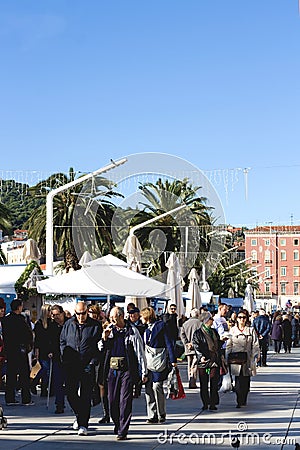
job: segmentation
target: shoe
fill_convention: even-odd
[[[88,432],[87,433],[87,428],[85,427],[79,427],[78,431],[78,435],[81,436],[87,436]]]
[[[236,408],[240,409],[242,407],[240,406],[242,405],[238,404],[237,403]]]
[[[116,439],[119,441],[122,440],[126,440],[127,439],[127,435],[117,435]]]
[[[76,418],[75,421],[74,421],[72,426],[73,430],[78,430],[79,428],[78,423]]]
[[[161,417],[158,421],[158,423],[160,423],[161,424],[166,422],[166,418],[165,417]]]
[[[199,387],[196,385],[189,385],[189,389],[196,389]]]
[[[262,364],[263,367],[267,367],[269,366],[265,363],[266,364]]]
[[[203,405],[201,409],[203,411],[208,410],[208,405]]]
[[[105,416],[97,422],[100,424],[105,424],[110,422],[110,418],[109,416]]]
[[[16,406],[20,404],[20,402],[15,400],[16,401],[10,402],[6,402],[6,406]]]
[[[158,423],[158,418],[149,418],[151,419],[147,419],[146,423],[149,424],[154,424]]]
[[[64,412],[64,408],[62,407],[57,406],[55,412],[55,414],[63,414]]]
[[[30,402],[22,403],[22,406],[34,406],[35,404],[35,402],[31,401]]]
[[[212,405],[209,407],[209,410],[214,411],[218,409],[216,406]]]

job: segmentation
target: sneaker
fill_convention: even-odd
[[[6,402],[6,406],[15,406],[20,404],[20,402],[15,400],[16,401],[10,402]]]
[[[78,435],[81,436],[85,436],[89,433],[87,433],[87,428],[85,427],[79,427],[78,431]]]
[[[36,404],[32,401],[24,403],[21,404],[24,406],[33,406]]]
[[[118,435],[116,438],[118,441],[123,440],[127,440],[127,435]]]
[[[78,423],[76,418],[75,421],[73,423],[72,427],[74,430],[78,430],[79,428]]]

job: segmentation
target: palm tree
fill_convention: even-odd
[[[71,267],[75,269],[79,269],[78,259],[87,247],[92,255],[97,246],[102,254],[112,250],[113,246],[111,236],[109,232],[110,226],[110,220],[113,213],[114,205],[108,199],[119,194],[113,192],[111,182],[103,178],[98,177],[89,181],[83,188],[82,185],[77,185],[56,195],[53,202],[53,217],[55,250],[58,257],[63,256],[65,263],[65,267],[67,271]],[[26,224],[28,228],[30,236],[36,240],[41,250],[45,252],[46,220],[46,204],[43,204],[30,218]],[[67,184],[75,180],[76,174],[72,168],[69,169],[69,177],[62,173],[57,173],[52,175],[46,180],[39,183],[31,189],[32,193],[38,194],[46,197],[47,193],[51,190]],[[101,195],[102,199],[100,205],[97,200]]]
[[[123,234],[125,229],[128,234],[128,228],[160,215],[181,205],[184,204],[188,207],[176,213],[176,217],[171,215],[165,217],[157,220],[152,226],[144,227],[137,231],[136,234],[139,239],[144,250],[143,254],[143,258],[154,262],[154,273],[160,273],[165,271],[165,262],[163,253],[174,251],[185,257],[181,259],[181,263],[187,267],[194,264],[200,256],[207,251],[207,241],[203,230],[208,227],[210,231],[213,221],[211,214],[211,209],[206,204],[207,198],[199,196],[198,192],[201,188],[192,186],[187,178],[180,180],[162,180],[160,177],[155,184],[150,182],[142,184],[139,188],[145,200],[139,203],[139,209],[126,211],[128,220],[123,220],[123,228],[120,222],[119,236]],[[185,256],[185,250],[187,250],[187,256]]]

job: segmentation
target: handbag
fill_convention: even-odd
[[[165,348],[155,348],[151,347],[146,344],[145,347],[145,351],[147,364],[147,368],[151,371],[156,372],[162,372],[167,366],[167,349]]]
[[[247,362],[247,352],[232,352],[228,354],[228,363],[230,364],[234,364],[241,365]]]
[[[186,394],[185,394],[182,382],[180,375],[179,369],[176,367],[175,366],[175,371],[178,389],[177,391],[173,392],[170,393],[169,398],[171,398],[173,400],[182,399],[186,398]]]

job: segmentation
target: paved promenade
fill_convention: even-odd
[[[88,436],[80,436],[71,428],[74,418],[68,405],[64,415],[54,415],[53,397],[48,411],[46,407],[46,400],[37,396],[33,396],[36,406],[21,406],[5,407],[4,402],[4,394],[0,392],[0,402],[4,407],[9,423],[8,429],[0,431],[0,449],[11,450],[21,449],[36,450],[66,450],[107,448],[148,449],[186,449],[198,447],[205,449],[232,449],[231,442],[238,437],[241,449],[270,449],[274,448],[286,450],[295,449],[295,442],[300,443],[300,401],[299,397],[300,377],[300,348],[293,349],[291,354],[276,354],[269,352],[268,367],[260,368],[257,376],[252,379],[247,408],[236,409],[235,394],[231,392],[222,395],[218,411],[209,411],[201,412],[201,404],[198,390],[187,389],[186,376],[186,366],[183,362],[180,367],[187,398],[182,400],[167,400],[167,423],[163,425],[146,425],[146,410],[144,397],[134,400],[134,413],[127,441],[117,442],[113,432],[113,424],[99,425],[98,420],[102,415],[101,406],[93,407]]]

